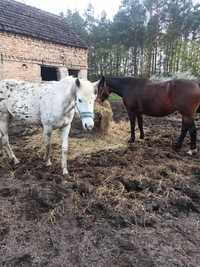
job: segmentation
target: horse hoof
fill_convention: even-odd
[[[130,138],[128,141],[129,146],[130,145],[134,144],[135,140],[135,139]]]
[[[15,167],[18,167],[16,166],[20,164],[20,162],[17,158],[13,158],[10,162],[11,165]]]
[[[18,159],[14,159],[14,165],[16,166],[20,164],[20,161]]]
[[[187,155],[192,156],[196,154],[197,154],[198,150],[196,149],[192,149],[188,151],[187,154]]]
[[[140,135],[140,139],[143,140],[144,139],[144,135]]]
[[[69,173],[67,169],[63,169],[63,176],[66,178],[70,177]]]
[[[47,167],[48,167],[52,166],[52,162],[49,160],[48,160],[45,165]]]
[[[63,177],[62,184],[65,185],[70,182],[74,182],[74,180],[72,176],[68,173],[64,174],[63,173]]]

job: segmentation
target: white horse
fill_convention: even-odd
[[[96,98],[98,82],[92,83],[88,81],[76,79],[70,76],[58,82],[50,82],[42,84],[36,84],[28,82],[11,80],[6,80],[0,81],[0,142],[11,160],[17,165],[19,161],[14,154],[9,144],[8,131],[9,118],[17,120],[24,120],[26,123],[42,125],[43,127],[43,135],[46,148],[45,158],[47,167],[51,165],[50,155],[52,130],[57,129],[61,129],[62,149],[61,163],[64,176],[68,174],[67,163],[68,141],[68,137],[71,126],[71,123],[76,109],[79,114],[82,121],[83,128],[90,131],[94,125],[94,103]]]

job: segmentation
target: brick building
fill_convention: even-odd
[[[63,18],[27,5],[11,0],[0,0],[0,79],[17,79],[33,81],[58,80],[64,77],[68,74],[84,78],[87,78],[87,49],[86,45],[73,31]]]

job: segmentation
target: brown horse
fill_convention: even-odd
[[[128,78],[108,78],[102,77],[98,89],[98,98],[101,102],[108,98],[111,93],[114,93],[122,97],[125,106],[127,110],[130,121],[131,129],[131,137],[129,141],[132,144],[135,140],[135,122],[137,117],[139,129],[140,129],[140,138],[144,139],[143,120],[142,116],[143,114],[151,116],[160,117],[165,116],[177,111],[182,115],[182,126],[181,133],[175,145],[176,150],[180,149],[188,130],[189,131],[191,142],[191,149],[188,153],[191,155],[197,152],[196,145],[197,132],[194,120],[196,112],[200,106],[200,87],[198,82],[187,80],[172,80],[164,82],[153,82],[147,79],[127,77]]]

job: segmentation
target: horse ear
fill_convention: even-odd
[[[99,86],[102,87],[106,86],[105,85],[105,81],[106,83],[105,78],[106,77],[102,76],[99,82]]]
[[[101,80],[102,79],[98,80],[95,82],[93,82],[94,87],[97,87],[97,89],[101,81]]]
[[[77,78],[75,82],[77,87],[80,87],[80,80]]]

